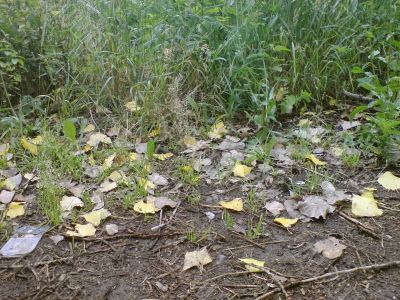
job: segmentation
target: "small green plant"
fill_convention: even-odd
[[[70,140],[71,142],[75,143],[76,139],[76,128],[74,122],[70,119],[66,119],[63,123],[63,128],[64,136]]]
[[[305,181],[304,189],[308,192],[310,193],[314,193],[316,191],[320,188],[321,183],[324,179],[321,175],[315,172],[308,172],[307,177]]]
[[[234,220],[232,216],[228,211],[229,210],[224,209],[223,215],[223,219],[225,222],[226,227],[228,230],[232,230],[234,225]]]
[[[263,234],[263,214],[261,214],[257,223],[255,227],[250,223],[248,226],[247,235],[248,238],[253,240],[256,239]]]
[[[256,195],[256,191],[255,188],[251,188],[248,193],[247,198],[247,203],[251,212],[256,213],[258,212],[259,206],[259,202]]]
[[[348,153],[346,152],[342,154],[341,159],[342,161],[345,166],[351,169],[353,169],[357,168],[360,164],[360,154],[358,153]]]
[[[197,243],[200,238],[198,234],[194,231],[192,230],[185,233],[185,235],[186,239],[190,242],[195,244],[196,243]]]
[[[196,172],[191,165],[183,165],[178,168],[179,175],[181,180],[185,183],[189,185],[197,187],[199,185],[199,181],[200,177],[199,176]]]
[[[40,177],[41,181],[38,196],[38,202],[41,209],[48,219],[52,225],[57,226],[61,223],[62,219],[61,214],[60,200],[64,193],[63,191],[54,180],[54,177],[49,174],[42,173]]]
[[[6,213],[5,209],[4,211],[0,212],[0,241],[3,241],[8,240],[9,237],[11,232],[12,232],[12,227],[11,223],[7,221],[5,217]]]
[[[189,194],[186,198],[186,199],[190,204],[195,205],[199,204],[201,200],[201,197],[199,193],[191,193],[193,194]]]

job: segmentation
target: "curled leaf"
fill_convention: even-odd
[[[241,258],[240,261],[246,264],[245,267],[249,272],[262,272],[262,270],[257,268],[251,265],[261,266],[259,267],[264,267],[265,263],[264,261],[260,261],[252,258]]]
[[[326,165],[326,162],[324,162],[320,160],[313,154],[309,154],[304,157],[308,159],[311,161],[316,165],[321,166]]]
[[[212,259],[207,250],[206,247],[205,247],[200,250],[191,252],[187,252],[185,255],[184,264],[182,271],[185,271],[195,266],[200,268],[200,270],[203,266],[212,262]]]
[[[153,214],[160,210],[160,209],[155,206],[155,198],[153,197],[148,197],[147,196],[146,201],[142,200],[136,203],[135,202],[134,208],[133,208],[136,212],[144,214]]]
[[[352,212],[355,216],[362,217],[371,217],[380,216],[384,213],[383,212],[382,210],[378,208],[377,202],[374,198],[373,193],[374,192],[366,190],[361,196],[357,195],[353,195],[352,202]]]

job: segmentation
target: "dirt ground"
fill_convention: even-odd
[[[166,226],[155,230],[150,229],[160,224],[159,216],[147,217],[123,209],[121,204],[113,193],[108,194],[104,202],[113,203],[108,206],[112,214],[98,229],[96,237],[84,238],[67,237],[56,245],[49,236],[66,233],[65,227],[54,228],[45,234],[34,252],[21,258],[0,258],[0,299],[286,299],[398,299],[400,295],[400,265],[385,268],[374,267],[370,270],[362,270],[299,283],[305,279],[331,272],[400,260],[400,217],[399,193],[386,191],[374,184],[378,189],[375,194],[384,212],[380,218],[357,218],[358,224],[349,216],[349,212],[339,206],[324,219],[298,223],[287,229],[273,222],[273,218],[262,209],[264,228],[262,235],[255,239],[248,238],[243,231],[251,224],[257,224],[260,214],[248,210],[230,213],[235,223],[233,230],[229,230],[223,217],[223,211],[216,206],[221,198],[247,197],[249,187],[264,181],[265,175],[258,173],[252,180],[232,182],[228,180],[212,183],[202,180],[198,190],[201,196],[199,204],[192,204],[185,200],[193,188],[174,182],[164,189],[164,193],[180,203],[174,213],[172,209],[163,211],[164,221],[168,220]],[[341,188],[354,193],[375,182],[380,169],[360,168],[352,171],[341,170],[337,178]],[[271,200],[283,201],[291,197],[285,179],[257,186],[261,203]],[[315,242],[334,236],[346,247],[342,256],[330,260],[314,250]],[[206,246],[213,260],[202,268],[195,268],[182,272],[183,261],[186,252],[197,250]],[[246,270],[239,258],[255,258],[266,262],[265,266],[273,275],[263,272],[253,273]],[[34,210],[18,222],[26,224],[37,224],[45,220]],[[105,233],[105,224],[113,223],[119,225],[119,232],[111,236]],[[282,178],[301,176],[295,167],[285,168]],[[287,296],[277,284],[276,277],[280,280]],[[214,220],[207,217],[207,211],[215,214]],[[216,154],[212,161],[217,161],[221,158]],[[338,171],[336,167],[330,167],[330,172]],[[358,185],[358,190],[354,189],[354,180]]]

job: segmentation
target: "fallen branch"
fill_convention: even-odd
[[[380,239],[379,235],[377,234],[370,228],[366,225],[355,219],[349,216],[343,212],[339,211],[338,214],[347,220],[351,222],[356,225],[362,231],[368,234],[377,239]]]
[[[345,274],[352,273],[360,271],[372,270],[376,270],[393,267],[400,267],[400,260],[396,260],[398,261],[393,261],[385,263],[358,267],[350,269],[348,269],[332,272],[326,273],[322,275],[309,278],[291,283],[283,287],[286,289],[294,287],[302,284],[316,281],[330,277]],[[279,287],[256,298],[256,300],[261,300],[273,295],[282,289]]]
[[[373,101],[374,99],[374,98],[366,96],[365,96],[358,94],[352,93],[345,90],[343,90],[343,94],[347,97],[355,100],[367,101],[370,102],[368,101]]]

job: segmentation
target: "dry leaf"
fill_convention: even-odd
[[[105,219],[112,214],[106,209],[102,208],[103,209],[96,210],[86,214],[82,215],[82,216],[87,222],[92,224],[95,226],[96,226],[100,225],[101,221]]]
[[[218,139],[223,137],[228,131],[222,121],[215,123],[211,128],[211,129],[208,133],[208,137],[212,139]]]
[[[87,143],[90,147],[97,147],[100,143],[111,144],[111,139],[103,133],[98,132],[96,133],[91,134]]]
[[[94,191],[91,196],[90,199],[91,201],[94,205],[93,210],[97,210],[103,208],[104,206],[103,193],[100,191]]]
[[[114,153],[108,157],[104,160],[103,166],[103,170],[107,170],[107,169],[111,168],[111,167],[116,156],[116,153]]]
[[[339,242],[339,240],[334,237],[330,237],[327,239],[319,241],[314,244],[315,249],[318,253],[322,253],[323,256],[329,259],[335,259],[341,256],[343,252],[343,250],[347,248],[347,247]]]
[[[195,138],[191,136],[185,135],[184,139],[183,140],[183,144],[184,142],[185,146],[189,148],[190,147],[196,144],[196,140]]]
[[[14,176],[6,179],[6,180],[3,181],[3,187],[5,187],[7,189],[12,191],[13,190],[17,188],[21,184],[22,180],[22,175],[20,174],[18,174]]]
[[[138,185],[143,188],[144,188],[145,191],[148,191],[150,189],[154,189],[157,187],[152,182],[144,178],[139,178],[138,181]]]
[[[23,136],[20,140],[21,144],[23,148],[31,153],[31,154],[36,155],[38,154],[38,148],[35,144],[31,143],[24,137]]]
[[[154,202],[154,206],[159,209],[161,209],[165,207],[166,206],[168,206],[172,208],[175,208],[177,204],[176,202],[166,197],[155,197]],[[146,197],[149,198],[151,197]]]
[[[260,261],[252,258],[241,258],[240,261],[246,264],[245,267],[249,272],[261,272],[263,271],[253,266],[249,265],[250,264],[262,267],[264,267],[265,263],[264,261]]]
[[[355,216],[362,217],[371,217],[380,216],[384,213],[383,212],[380,208],[379,210],[376,200],[374,199],[373,192],[371,191],[365,191],[361,196],[357,195],[353,195],[352,202],[352,212]]]
[[[321,166],[326,165],[326,162],[324,162],[320,160],[313,154],[309,154],[304,157],[310,160],[316,165]]]
[[[230,201],[220,201],[219,204],[223,207],[227,209],[229,209],[237,211],[243,211],[243,202],[241,198],[236,198]]]
[[[156,136],[160,134],[161,130],[161,129],[162,128],[158,127],[154,129],[149,133],[148,137],[149,136],[151,138]]]
[[[251,167],[245,166],[247,165],[243,165],[239,162],[236,162],[236,163],[233,170],[234,176],[241,177],[246,177],[251,172],[253,168]]]
[[[205,247],[200,250],[191,252],[186,252],[184,261],[184,265],[182,271],[185,271],[193,267],[198,267],[202,270],[203,266],[212,262],[212,259],[208,252],[206,247]]]
[[[161,175],[157,173],[153,173],[153,174],[149,176],[149,180],[153,183],[158,186],[163,186],[168,185],[168,180],[164,177]]]
[[[89,124],[83,129],[83,133],[89,133],[94,131],[95,130],[95,126],[93,124]]]
[[[118,233],[119,229],[118,230],[118,225],[114,224],[107,224],[105,228],[106,228],[106,231],[108,235],[116,235],[114,234]]]
[[[117,183],[111,181],[107,179],[100,185],[99,191],[103,193],[106,193],[115,189],[116,187],[117,189]]]
[[[16,217],[24,215],[25,213],[24,203],[20,202],[11,202],[8,207],[6,214],[6,216],[10,217],[11,218],[16,218]]]
[[[39,145],[42,144],[43,140],[43,137],[40,135],[36,136],[35,138],[31,139],[31,143],[35,145]]]
[[[274,221],[275,222],[280,224],[286,228],[288,228],[297,223],[298,219],[297,218],[293,219],[283,218],[275,218]]]
[[[138,160],[138,154],[134,152],[133,152],[129,154],[129,159],[132,161]]]
[[[150,196],[146,198],[146,201],[142,200],[138,201],[140,202],[135,203],[134,208],[133,208],[136,212],[144,214],[153,214],[160,210],[155,206],[155,198]]]
[[[74,207],[83,207],[84,205],[84,204],[81,199],[78,198],[74,196],[68,197],[70,196],[63,196],[61,202],[60,201],[61,209],[63,212],[67,212],[71,211]]]
[[[0,193],[0,202],[4,204],[7,204],[11,202],[15,194],[15,192],[13,191],[2,190]]]
[[[301,214],[302,214],[310,218],[315,218],[317,219],[321,217],[325,219],[327,214],[332,212],[334,211],[334,207],[330,205],[325,201],[323,197],[319,196],[305,196],[303,201],[298,203],[297,207]]]
[[[400,189],[400,178],[394,175],[390,172],[385,172],[385,173],[381,175],[378,179],[378,183],[382,185],[385,189],[392,190],[396,190]]]
[[[273,201],[271,202],[267,202],[264,207],[267,210],[272,214],[275,216],[279,215],[281,211],[285,210],[285,208],[283,204],[277,201]]]
[[[75,225],[75,231],[67,231],[66,234],[70,236],[83,237],[94,236],[96,231],[96,229],[93,225],[89,223],[84,225],[78,224]]]
[[[123,171],[113,171],[107,178],[112,181],[115,182],[120,183],[127,184],[127,179],[124,173],[121,172]]]
[[[169,152],[168,153],[162,154],[154,154],[153,157],[161,161],[163,161],[167,159],[172,157],[174,154]]]

